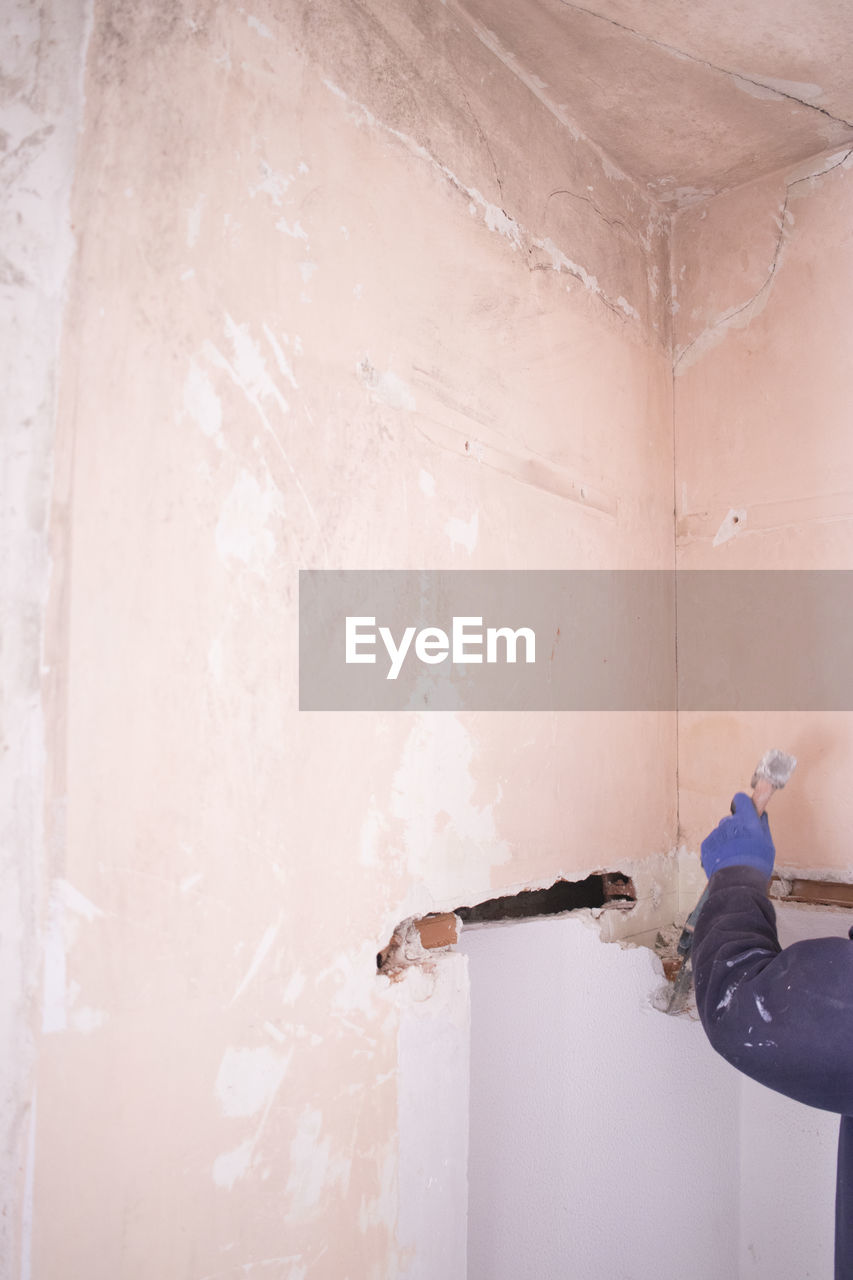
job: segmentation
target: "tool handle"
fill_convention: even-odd
[[[756,784],[753,790],[752,799],[758,816],[761,817],[765,811],[767,804],[777,788],[767,779],[761,778]]]

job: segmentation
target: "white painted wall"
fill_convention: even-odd
[[[453,952],[439,955],[424,968],[413,966],[390,991],[400,1010],[398,1121],[399,1143],[398,1181],[400,1190],[397,1235],[401,1261],[399,1280],[466,1280],[469,1055],[470,1035],[469,987],[466,956]]]
[[[698,1022],[657,1013],[650,1001],[662,982],[659,963],[650,951],[603,944],[593,920],[580,915],[464,931],[460,946],[469,959],[472,1014],[470,1124],[468,1280],[653,1280],[665,1275],[714,1280],[737,1275],[738,1221],[738,1078],[708,1046]]]
[[[576,916],[465,930],[459,948],[468,956],[471,988],[471,1049],[468,1280],[655,1280],[662,1275],[682,1275],[694,1280],[816,1280],[832,1276],[837,1117],[790,1101],[740,1076],[712,1051],[695,1017],[667,1018],[651,1005],[662,980],[652,952],[602,943],[590,917]],[[847,933],[851,916],[844,911],[779,906],[780,939],[785,946],[800,938]]]

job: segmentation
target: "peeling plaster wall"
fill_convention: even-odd
[[[853,154],[836,150],[678,214],[673,228],[673,287],[677,305],[674,330],[678,566],[687,569],[849,569],[853,550],[853,438],[850,431],[850,405],[853,400],[850,283],[853,273]],[[679,785],[682,834],[692,849],[719,818],[721,798],[730,794],[733,778],[748,781],[757,759],[770,744],[795,752],[801,762],[789,790],[774,800],[772,816],[780,866],[850,878],[853,817],[848,785],[853,762],[853,719],[849,713],[680,714],[679,718]]]
[[[41,965],[37,923],[44,908],[44,877],[61,831],[62,811],[45,807],[46,780],[45,723],[41,684],[52,677],[43,653],[49,573],[48,532],[58,378],[57,367],[65,292],[73,245],[69,209],[78,128],[82,107],[82,74],[87,27],[87,5],[71,2],[4,4],[0,53],[0,361],[3,389],[0,434],[0,575],[3,603],[0,655],[0,882],[0,1091],[0,1183],[4,1190],[4,1210],[0,1217],[0,1274],[28,1276],[33,1144],[35,1119],[33,1016]]]
[[[141,5],[100,0],[94,6],[73,209],[78,248],[65,323],[53,495],[51,609],[46,645],[46,813],[67,812],[41,889],[38,1112],[32,1143],[32,1275],[94,1277],[281,1275],[293,1280],[389,1279],[413,1263],[405,1231],[398,1244],[398,1037],[407,1035],[398,992],[374,975],[375,955],[401,917],[616,862],[627,871],[675,843],[674,718],[665,716],[309,716],[296,710],[298,567],[669,567],[672,563],[672,429],[666,226],[638,189],[562,123],[450,10],[432,3],[280,3],[244,9],[186,0]],[[574,493],[583,485],[604,500],[575,502],[525,483],[528,459],[545,456]]]

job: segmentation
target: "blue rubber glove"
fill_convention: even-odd
[[[732,815],[723,819],[701,845],[701,859],[703,868],[709,878],[719,869],[730,866],[751,866],[761,871],[770,879],[775,857],[775,850],[766,813],[760,819],[750,796],[742,792],[736,794],[732,803]]]

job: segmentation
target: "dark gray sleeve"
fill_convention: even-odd
[[[799,942],[783,950],[778,941],[774,908],[767,895],[767,880],[763,873],[750,867],[726,867],[711,877],[708,897],[696,926],[693,945],[693,966],[699,1015],[712,1046],[731,1064],[755,1080],[808,1105],[848,1115],[853,1114],[853,942],[842,938],[825,938]]]

